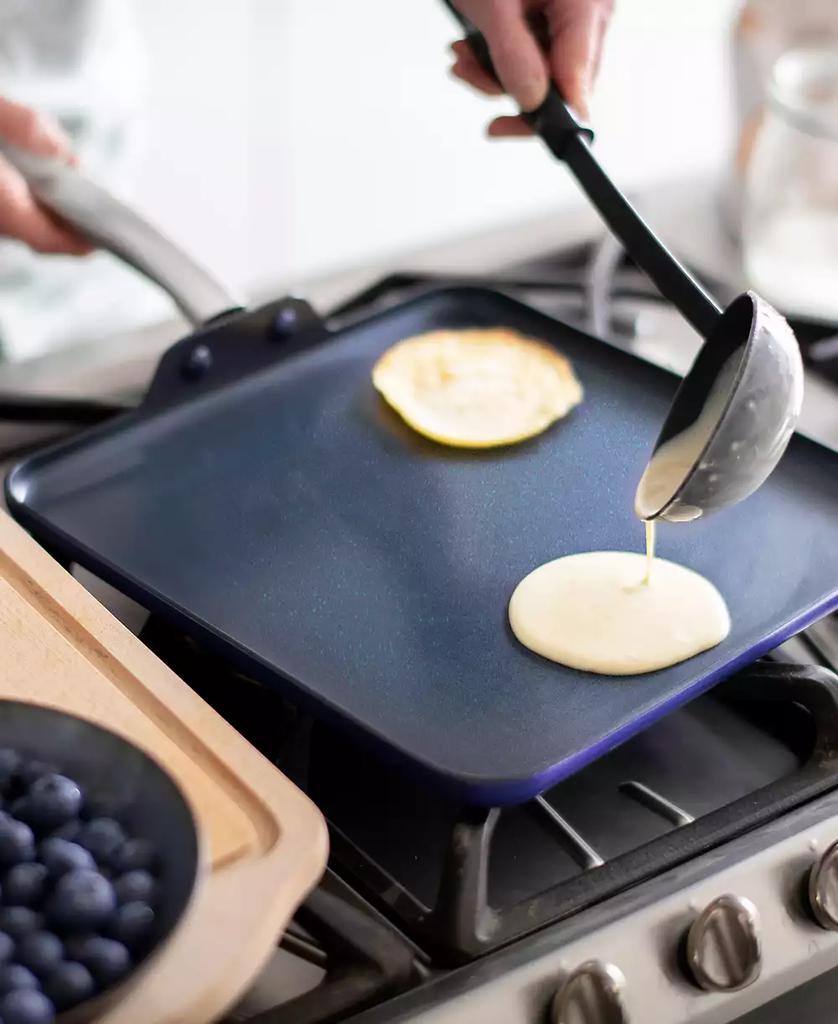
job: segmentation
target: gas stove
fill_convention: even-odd
[[[281,946],[284,967],[231,1018],[269,1024],[342,1020],[362,1022],[472,1020],[541,1022],[563,981],[582,964],[597,963],[579,983],[581,1006],[551,1019],[581,1022],[607,1020],[730,1020],[773,976],[783,955],[782,977],[804,979],[815,947],[838,965],[838,939],[819,924],[806,894],[807,873],[838,832],[838,819],[821,825],[819,814],[838,815],[838,684],[816,639],[805,635],[524,806],[501,810],[460,807],[355,747],[354,742],[229,669],[153,618],[144,625],[140,637],[314,799],[330,822],[330,875],[302,910]],[[684,946],[686,935],[717,897],[731,897],[753,911],[753,960],[735,922],[739,903],[719,907],[734,922],[709,920],[691,968]],[[609,969],[625,988],[626,1017],[602,1016],[585,1004]],[[320,984],[286,1001],[290,956],[309,965]],[[670,988],[632,987],[633,978],[650,973],[658,956]],[[757,971],[762,975],[737,994],[714,991],[740,985]],[[695,981],[700,970],[708,971],[710,993]]]
[[[353,745],[354,741],[258,686],[81,571],[81,580],[140,633],[140,638],[315,800],[329,822],[332,852],[328,874],[296,916],[259,984],[229,1019],[257,1024],[322,1024],[326,1022],[451,1024],[474,1020],[504,1024],[594,1024],[743,1021],[759,1024],[785,1019],[781,996],[814,978],[819,980],[785,999],[808,999],[807,1021],[832,1020],[829,971],[838,965],[838,804],[838,627],[829,619],[526,805],[502,810],[460,807]],[[410,272],[390,275],[334,308],[331,319],[344,323],[430,287],[466,280],[498,288],[676,371],[686,370],[700,342],[610,241],[588,236],[574,245],[478,275]],[[810,366],[803,430],[838,448],[838,362],[830,353],[831,325],[796,324]],[[43,443],[40,437],[17,431],[17,450]],[[95,419],[97,409],[74,410]]]

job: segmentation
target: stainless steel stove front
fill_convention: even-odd
[[[838,839],[838,794],[831,794],[801,810],[482,961],[445,976],[389,1004],[351,1019],[356,1024],[462,1024],[474,1021],[483,1024],[589,1024],[722,1024],[732,1021],[838,965],[838,932],[821,926],[809,903],[809,881],[825,854],[830,858],[816,877],[824,887],[823,900],[834,910],[838,892],[833,845]],[[691,929],[695,945],[703,946],[702,962],[718,984],[702,987],[686,952]],[[569,979],[577,981],[583,966],[587,987],[578,986],[576,1000],[556,999]],[[697,922],[706,926],[699,935],[695,930]]]

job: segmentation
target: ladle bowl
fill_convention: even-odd
[[[723,376],[728,384],[715,407],[719,414],[712,416],[703,439],[699,438],[689,467],[681,481],[673,481],[673,492],[655,506],[643,506],[643,484],[637,489],[636,512],[642,519],[662,519],[674,522],[688,521],[737,503],[752,494],[769,476],[784,453],[800,416],[803,394],[803,365],[795,336],[785,320],[772,306],[750,291],[734,300],[719,320],[678,389],[653,451],[650,467],[662,447],[694,424]]]

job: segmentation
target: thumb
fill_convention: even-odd
[[[589,115],[589,97],[598,68],[603,43],[613,6],[612,0],[552,0],[548,18],[551,38],[549,58],[551,74],[566,101],[584,117]]]

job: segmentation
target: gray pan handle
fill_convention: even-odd
[[[41,157],[0,141],[0,152],[20,173],[39,202],[75,227],[93,242],[112,253],[163,288],[190,322],[198,326],[224,313],[242,309],[243,303],[199,264],[134,210],[81,172],[56,159]]]

